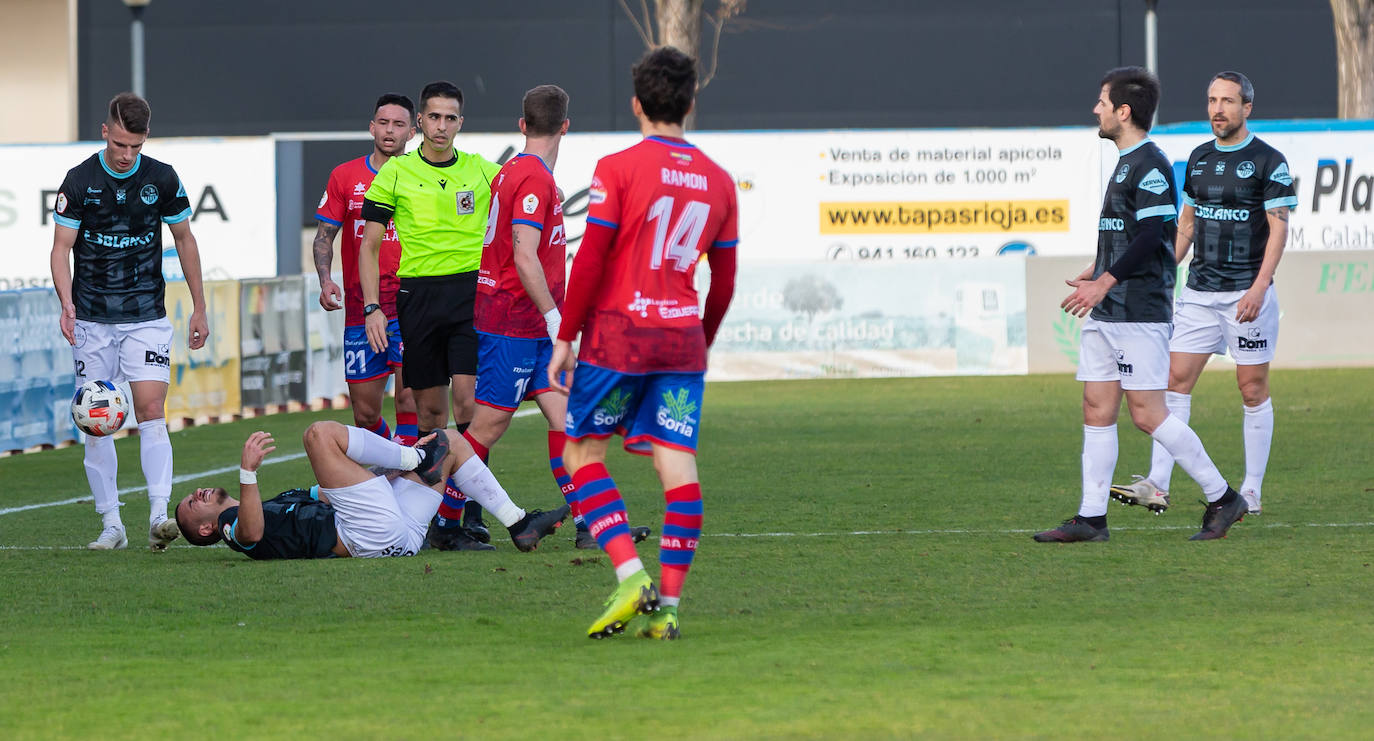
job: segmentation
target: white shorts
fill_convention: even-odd
[[[1275,289],[1272,283],[1266,290],[1258,316],[1251,322],[1241,323],[1236,320],[1236,306],[1245,291],[1211,292],[1199,291],[1184,287],[1176,302],[1174,333],[1169,348],[1171,352],[1206,354],[1224,354],[1228,352],[1237,365],[1254,365],[1270,363],[1275,356],[1280,313]]]
[[[442,498],[438,492],[415,481],[398,477],[392,480],[379,476],[361,483],[340,489],[320,488],[335,510],[339,539],[353,557],[364,558],[416,555],[421,547],[429,523],[437,511]]]
[[[135,323],[107,324],[81,320],[75,322],[73,354],[77,387],[90,380],[131,381],[158,381],[165,384],[170,382],[170,347],[173,336],[173,328],[169,318],[164,318]]]
[[[1119,381],[1124,390],[1162,390],[1168,387],[1169,359],[1168,348],[1170,325],[1166,323],[1102,322],[1089,317],[1082,325],[1077,380],[1087,382]]]

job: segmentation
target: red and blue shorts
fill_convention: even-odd
[[[654,443],[696,453],[704,390],[704,372],[665,372],[641,374],[622,373],[581,362],[577,365],[568,403],[566,433],[569,438],[607,438],[617,433],[625,438],[624,448],[629,452],[650,455]]]

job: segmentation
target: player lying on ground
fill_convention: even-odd
[[[514,504],[489,470],[456,431],[439,431],[423,438],[416,447],[405,447],[362,429],[324,420],[311,425],[304,434],[305,449],[319,486],[292,490],[263,503],[255,475],[265,456],[276,448],[271,434],[259,431],[249,436],[242,453],[238,499],[231,498],[223,488],[200,488],[178,503],[175,516],[182,533],[192,545],[207,546],[222,540],[231,548],[255,559],[413,556],[420,550],[426,528],[441,500],[439,489],[446,477],[454,477],[470,495],[505,523],[515,545],[520,551],[529,551],[559,526],[570,510],[565,504],[550,512],[522,509]],[[364,466],[373,466],[389,472],[379,475]]]

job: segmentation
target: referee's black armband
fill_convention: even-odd
[[[364,198],[361,214],[364,220],[371,222],[376,222],[385,226],[393,217],[395,211],[394,207]]]
[[[1164,228],[1164,217],[1156,216],[1138,222],[1139,231],[1122,256],[1105,271],[1114,275],[1118,282],[1122,282],[1137,271],[1153,253],[1161,247]]]

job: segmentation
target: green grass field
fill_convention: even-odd
[[[1374,725],[1374,455],[1374,370],[1275,372],[1277,429],[1261,515],[1238,524],[1223,542],[1193,543],[1202,510],[1196,485],[1177,472],[1171,510],[1161,517],[1112,504],[1109,544],[1036,544],[1028,537],[1077,511],[1081,435],[1080,386],[1068,376],[720,384],[708,388],[701,453],[707,524],[682,605],[683,641],[662,644],[626,636],[596,643],[583,634],[615,580],[603,555],[573,550],[570,526],[527,555],[504,543],[496,553],[424,553],[406,559],[255,563],[222,547],[149,553],[139,532],[148,512],[143,492],[123,495],[132,548],[111,554],[78,550],[99,531],[90,502],[0,514],[0,739],[171,737],[371,739],[494,738],[1368,738]],[[241,441],[251,429],[268,429],[281,441],[277,457],[301,451],[299,434],[313,419],[347,417],[336,410],[193,428],[173,435],[178,476],[237,464]],[[79,447],[0,460],[0,510],[85,495]],[[561,501],[546,469],[542,421],[520,418],[494,452],[493,468],[519,503],[546,508]],[[1227,478],[1238,482],[1242,466],[1239,398],[1230,373],[1207,373],[1194,396],[1193,423]],[[635,524],[659,525],[663,504],[648,460],[617,454],[610,459]],[[1148,439],[1123,419],[1118,479],[1148,466]],[[263,467],[264,492],[309,482],[304,458]],[[141,486],[136,440],[119,441],[121,487]],[[178,485],[232,485],[231,473]],[[640,549],[655,574],[656,548]]]

